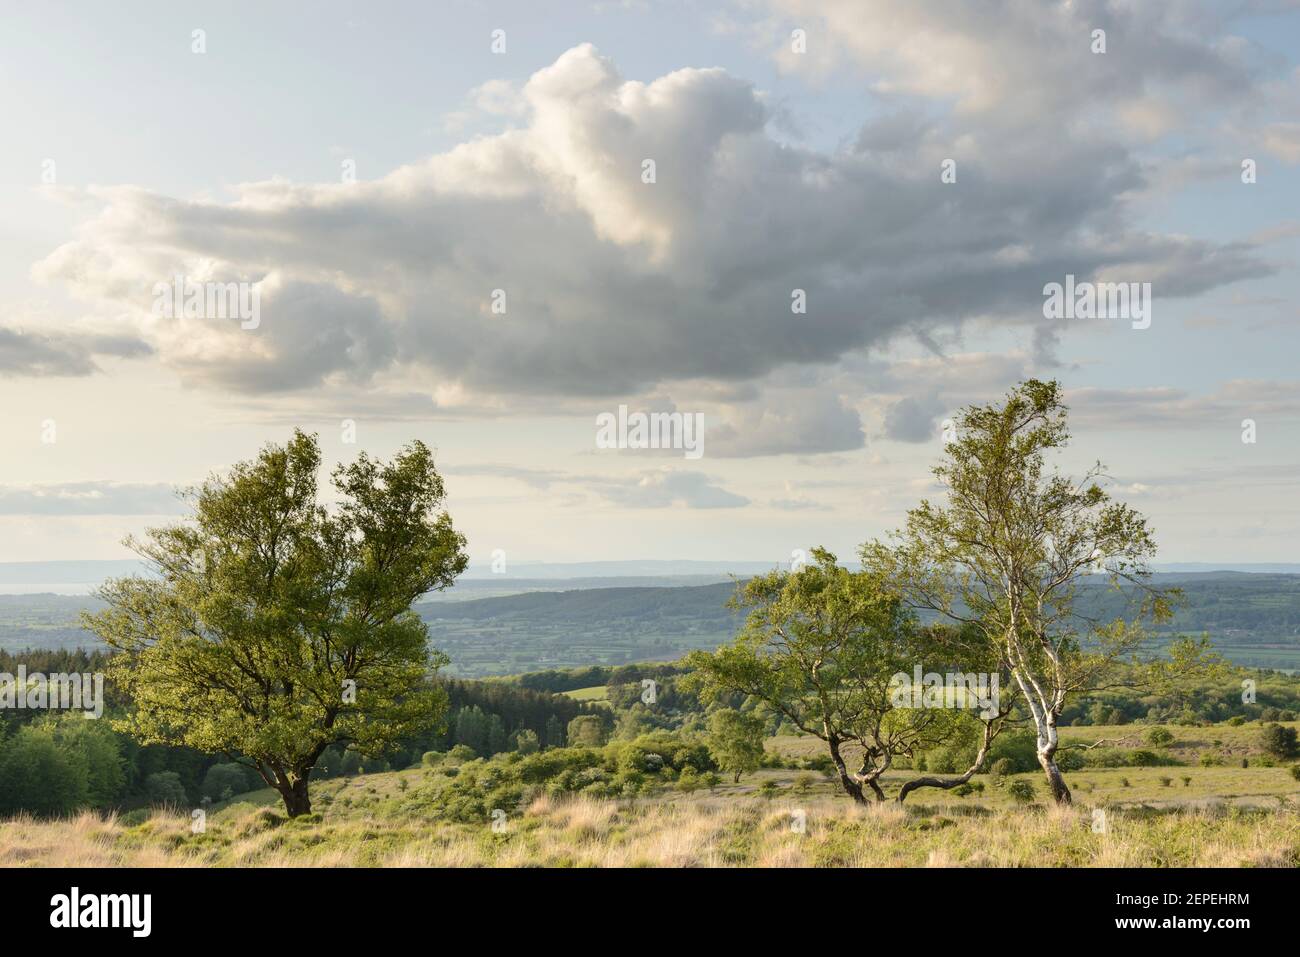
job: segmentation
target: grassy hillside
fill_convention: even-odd
[[[1101,829],[1088,805],[1065,810],[953,799],[901,807],[893,803],[859,809],[842,797],[786,793],[769,799],[753,793],[627,800],[540,797],[496,831],[488,824],[457,824],[427,820],[404,805],[402,781],[409,791],[421,785],[424,772],[416,770],[329,782],[320,788],[321,813],[287,822],[277,810],[246,800],[211,812],[204,833],[192,833],[189,815],[159,810],[140,823],[88,814],[64,821],[40,823],[22,819],[0,823],[0,865],[98,867],[127,866],[777,866],[921,867],[926,866],[1300,866],[1300,792],[1269,789],[1269,782],[1236,780],[1232,785],[1258,792],[1254,803],[1211,798],[1167,809],[1147,804],[1108,806]]]
[[[0,866],[698,866],[1120,866],[1300,866],[1300,786],[1289,766],[1273,766],[1259,748],[1259,725],[1170,728],[1175,737],[1160,750],[1183,764],[1158,767],[1089,767],[1067,774],[1076,802],[1072,810],[1050,807],[1041,774],[976,775],[968,792],[921,790],[905,805],[853,806],[830,776],[810,770],[803,759],[817,757],[822,745],[811,738],[779,737],[765,742],[774,765],[742,777],[681,790],[681,778],[652,774],[635,797],[603,798],[584,793],[557,793],[540,785],[496,824],[483,809],[467,817],[444,799],[470,776],[487,782],[514,767],[512,756],[412,767],[405,770],[326,779],[313,783],[314,813],[288,822],[275,792],[263,789],[208,808],[203,832],[195,834],[188,810],[137,810],[123,815],[86,813],[63,820],[39,821],[26,817],[0,822]],[[1117,750],[1149,748],[1142,736],[1151,729],[1128,725],[1066,729],[1066,744],[1118,739]],[[913,772],[893,769],[882,781],[891,797]],[[1032,804],[1017,803],[1014,783],[1032,786]],[[1200,767],[1199,755],[1212,751],[1226,763]]]

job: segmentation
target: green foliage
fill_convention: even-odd
[[[1163,727],[1157,727],[1150,730],[1147,734],[1146,739],[1148,743],[1154,746],[1162,746],[1170,744],[1174,741],[1174,734]]]
[[[943,505],[924,500],[908,513],[906,525],[894,544],[868,543],[860,551],[864,565],[878,569],[915,607],[929,609],[964,625],[997,664],[996,670],[1012,669],[1020,686],[1031,690],[1026,706],[1043,740],[1047,740],[1071,694],[1092,687],[1122,659],[1139,649],[1147,634],[1120,617],[1108,623],[1087,620],[1074,611],[1080,584],[1097,571],[1138,590],[1143,598],[1135,618],[1163,619],[1171,612],[1170,596],[1150,586],[1147,562],[1156,548],[1145,519],[1126,505],[1112,502],[1100,482],[1100,464],[1075,481],[1050,467],[1047,457],[1068,445],[1067,415],[1058,383],[1030,380],[1020,384],[1003,403],[968,407],[957,416],[957,437],[945,446],[945,460],[932,471],[946,494]],[[1049,764],[1048,776],[1055,800],[1068,800],[1068,790]]]
[[[1030,803],[1034,800],[1036,793],[1033,783],[1027,779],[1018,779],[1010,783],[1007,788],[1007,793],[1019,804],[1026,804]]]
[[[1285,759],[1295,756],[1297,752],[1297,728],[1275,724],[1268,724],[1261,730],[1261,743],[1266,753],[1276,758]]]
[[[152,773],[145,779],[145,792],[150,802],[157,806],[181,807],[189,803],[188,796],[179,776],[176,772],[165,771]]]
[[[765,753],[763,743],[765,731],[763,722],[753,714],[726,708],[715,711],[710,717],[708,746],[713,759],[719,769],[733,775],[733,780],[738,782],[742,774],[753,772],[760,766]]]
[[[893,676],[910,673],[914,661],[946,661],[954,652],[954,636],[946,629],[919,629],[900,601],[871,571],[853,572],[839,566],[833,553],[815,547],[810,564],[794,572],[775,571],[740,584],[732,601],[735,607],[748,610],[745,625],[733,642],[712,653],[694,652],[686,660],[695,670],[681,682],[704,701],[715,701],[725,696],[746,696],[761,702],[800,731],[824,741],[849,794],[861,801],[863,786],[874,783],[896,756],[928,750],[956,736],[962,716],[952,709],[897,707]],[[851,743],[867,756],[859,771],[848,770],[840,748]]]
[[[52,816],[70,813],[86,806],[90,798],[89,776],[85,761],[75,751],[60,746],[50,725],[29,725],[22,727],[0,750],[0,814],[15,814],[23,810],[38,816]]]
[[[464,542],[440,507],[445,493],[428,448],[415,441],[386,465],[362,455],[333,472],[333,486],[340,503],[332,512],[316,502],[320,451],[316,438],[297,432],[285,446],[268,445],[254,461],[236,464],[227,476],[214,476],[192,493],[192,521],[150,530],[147,541],[130,543],[153,567],[158,577],[111,580],[100,592],[106,610],[86,618],[86,625],[118,652],[109,662],[109,675],[130,698],[130,710],[117,724],[142,741],[186,745],[202,751],[244,754],[269,769],[291,816],[308,811],[307,777],[327,746],[346,743],[365,754],[378,756],[404,738],[437,722],[448,697],[429,677],[446,659],[429,651],[427,628],[410,606],[425,593],[448,586],[465,567]]]
[[[253,781],[254,773],[241,765],[233,763],[217,763],[208,769],[200,789],[200,795],[214,802],[228,799],[262,785],[261,780]]]
[[[605,744],[608,737],[608,732],[604,720],[596,715],[581,715],[571,720],[567,728],[566,737],[569,747],[599,747]]]
[[[118,737],[106,723],[100,720],[87,720],[79,715],[71,714],[52,724],[54,738],[61,749],[70,754],[86,772],[86,805],[95,808],[109,808],[122,797],[126,783],[126,766],[121,751]]]

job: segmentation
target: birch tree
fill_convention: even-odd
[[[905,526],[890,544],[871,542],[861,548],[863,561],[881,569],[913,608],[932,609],[982,636],[992,654],[1005,661],[1035,727],[1037,757],[1056,803],[1069,804],[1072,796],[1056,762],[1059,718],[1069,695],[1104,687],[1121,659],[1131,659],[1147,637],[1140,623],[1167,618],[1174,593],[1152,587],[1148,562],[1156,549],[1147,521],[1129,506],[1114,501],[1103,488],[1104,472],[1099,462],[1076,480],[1059,473],[1047,459],[1068,444],[1067,413],[1056,382],[1028,381],[1015,388],[1002,403],[967,407],[956,418],[956,437],[946,448],[946,459],[932,471],[947,497],[941,505],[926,500],[908,513]],[[1124,589],[1132,601],[1132,620],[1096,621],[1075,613],[1077,591],[1090,576],[1100,576],[1109,586]]]

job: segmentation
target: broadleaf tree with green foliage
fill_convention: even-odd
[[[466,567],[465,542],[441,506],[446,493],[429,448],[416,440],[385,464],[363,454],[331,473],[338,504],[328,507],[317,500],[321,454],[316,437],[297,431],[285,445],[267,445],[256,458],[213,477],[189,493],[194,515],[184,523],[150,530],[145,541],[127,540],[156,575],[111,580],[99,592],[107,607],[84,623],[117,652],[109,661],[110,676],[130,699],[130,710],[118,725],[145,743],[181,744],[246,764],[280,794],[290,817],[310,812],[308,777],[325,748],[342,745],[368,756],[378,756],[397,741],[438,724],[447,709],[447,694],[432,679],[446,658],[429,647],[427,627],[411,607],[423,594],[449,586]]]
[[[844,791],[854,800],[865,804],[868,789],[878,801],[886,798],[879,781],[898,756],[913,757],[952,738],[964,723],[980,721],[983,741],[969,770],[957,778],[920,777],[904,786],[900,799],[919,787],[956,787],[976,773],[1009,712],[1001,703],[985,717],[975,718],[972,709],[897,707],[895,675],[910,674],[915,664],[953,660],[960,655],[958,634],[947,628],[920,628],[899,597],[883,586],[880,577],[871,571],[851,571],[838,565],[833,553],[815,547],[812,562],[796,571],[777,570],[742,582],[732,600],[733,607],[749,610],[745,623],[734,641],[713,652],[693,651],[685,661],[693,670],[681,683],[707,701],[738,693],[761,701],[803,733],[824,741]]]
[[[1134,657],[1149,636],[1140,623],[1167,618],[1176,593],[1153,587],[1147,562],[1157,549],[1147,521],[1129,506],[1114,502],[1102,486],[1105,475],[1099,462],[1076,480],[1060,473],[1047,459],[1068,444],[1067,413],[1057,383],[1029,380],[1015,388],[1002,403],[969,406],[957,416],[954,439],[946,445],[944,461],[932,471],[947,496],[942,505],[926,500],[908,513],[905,526],[890,543],[872,542],[862,546],[862,562],[881,571],[913,607],[933,610],[982,636],[990,652],[1005,661],[1035,726],[1038,758],[1056,803],[1070,803],[1072,797],[1056,761],[1059,717],[1070,695],[1106,688],[1120,660]],[[1132,620],[1092,621],[1075,612],[1077,590],[1090,575],[1102,575],[1113,588],[1125,588],[1132,599]]]
[[[742,775],[759,769],[765,754],[763,742],[765,735],[764,721],[756,715],[728,708],[722,708],[713,712],[709,718],[708,749],[720,769],[732,774],[734,782],[738,783]]]

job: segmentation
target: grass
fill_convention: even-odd
[[[436,823],[378,807],[341,810],[333,800],[321,815],[287,822],[278,811],[241,802],[210,813],[204,833],[192,834],[189,815],[159,810],[138,825],[87,813],[65,821],[37,822],[23,818],[0,823],[0,866],[134,867],[289,866],[297,867],[402,866],[506,867],[527,866],[775,867],[1076,866],[1300,866],[1300,807],[1291,799],[1272,809],[1217,806],[1170,811],[1148,808],[1109,808],[1104,830],[1096,831],[1090,808],[991,808],[982,804],[855,807],[845,799],[812,795],[800,800],[703,796],[625,801],[539,798],[503,828]]]
[[[1120,738],[1120,747],[1162,750],[1184,766],[1090,768],[1066,774],[1077,803],[1068,810],[1049,805],[1040,773],[972,778],[983,790],[968,794],[928,789],[916,792],[903,807],[894,802],[863,808],[849,802],[834,779],[807,770],[767,769],[688,794],[666,789],[633,799],[538,798],[496,830],[489,824],[451,824],[429,815],[429,790],[446,786],[449,778],[420,768],[313,782],[313,815],[287,822],[277,793],[267,788],[209,808],[202,833],[192,833],[190,812],[161,810],[122,816],[89,813],[51,822],[22,817],[0,822],[0,866],[603,866],[1055,866],[1300,866],[1300,785],[1285,766],[1264,767],[1259,746],[1260,724],[1168,727],[1175,740],[1157,749],[1147,743],[1148,725],[1064,728],[1065,744]],[[821,754],[822,743],[810,738],[770,738],[767,749],[791,758]],[[1033,785],[1034,803],[1017,806],[1008,786],[1018,780]],[[912,772],[892,769],[881,782],[891,798]],[[1225,759],[1222,766],[1201,767],[1198,758],[1209,751]],[[569,693],[581,700],[596,700],[602,686]],[[1098,808],[1105,826],[1094,831]]]
[[[608,688],[605,684],[584,688],[571,690],[562,693],[566,696],[578,701],[590,703],[602,703],[608,701]]]

